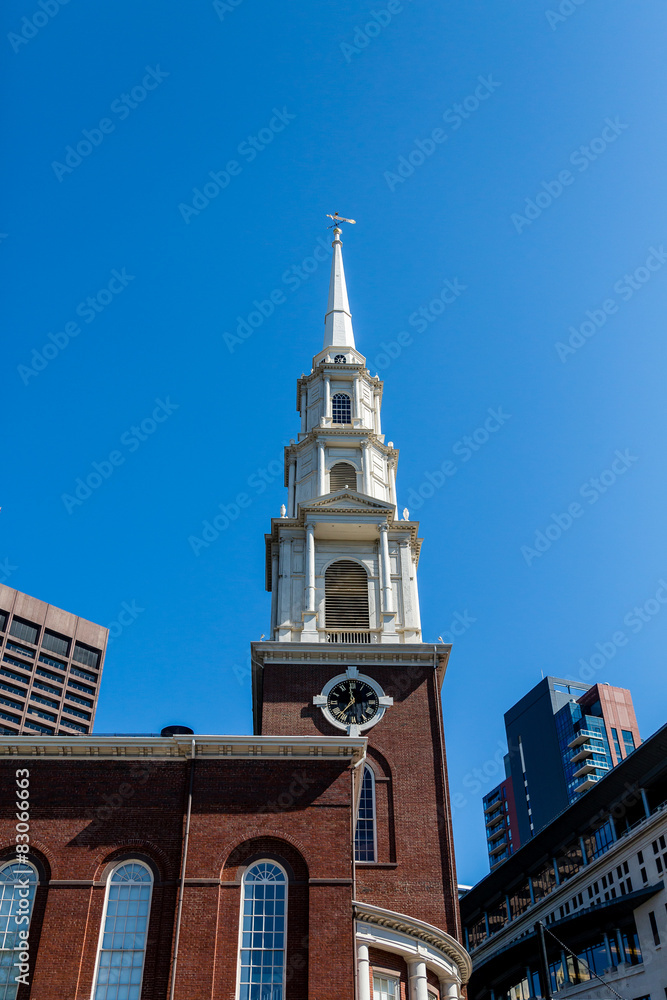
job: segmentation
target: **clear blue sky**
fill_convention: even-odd
[[[587,677],[631,688],[643,735],[664,723],[667,606],[651,601],[667,574],[665,473],[666,249],[664,52],[667,9],[662,1],[600,3],[552,3],[351,3],[87,3],[27,0],[4,8],[5,142],[1,252],[7,285],[1,558],[5,583],[106,625],[134,602],[135,616],[109,648],[97,721],[98,731],[153,731],[177,721],[203,732],[245,733],[251,729],[248,643],[268,631],[263,534],[286,496],[278,469],[284,443],[296,434],[295,382],[320,346],[329,262],[303,271],[334,209],[359,221],[345,236],[345,259],[358,346],[385,380],[384,429],[400,450],[399,503],[422,521],[420,581],[425,640],[447,633],[457,614],[469,624],[455,643],[443,694],[460,880],[473,882],[487,870],[480,796],[498,780],[505,710],[546,672],[573,677],[620,630],[626,641],[601,655]],[[219,538],[196,556],[188,539],[241,491],[253,501]],[[64,502],[95,462],[108,475],[83,503]],[[234,344],[238,325],[274,292],[275,306],[247,339]],[[456,469],[417,510],[413,494],[449,459]],[[459,293],[444,307],[429,308],[449,280]],[[508,415],[492,433],[478,430],[497,409]],[[478,429],[476,451],[463,442]]]

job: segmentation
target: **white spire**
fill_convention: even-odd
[[[333,252],[327,310],[325,317],[324,349],[331,347],[348,347],[355,348],[355,344],[343,265],[342,252],[341,230],[336,226],[333,230],[334,240],[332,244]]]

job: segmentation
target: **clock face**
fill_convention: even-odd
[[[359,678],[347,677],[335,684],[328,693],[326,705],[328,712],[339,725],[348,726],[354,725],[363,726],[369,723],[377,714],[380,707],[378,695],[372,686]]]

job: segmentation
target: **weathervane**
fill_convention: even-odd
[[[340,222],[345,222],[351,224],[356,224],[356,220],[349,219],[339,216],[338,211],[333,214],[327,213],[327,217],[332,218],[333,222],[333,225],[327,228],[333,228],[337,227]]]

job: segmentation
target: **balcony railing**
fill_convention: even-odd
[[[360,644],[370,644],[372,641],[372,633],[369,631],[349,631],[326,629],[326,642],[331,643]]]
[[[498,792],[495,798],[484,806],[484,812],[487,817],[486,821],[487,825],[494,820],[495,817],[491,817],[490,814],[495,809],[502,807],[503,803],[503,799]]]
[[[602,735],[596,732],[584,730],[580,730],[577,734],[568,744],[569,749],[587,742],[590,738],[595,739],[602,740]]]

